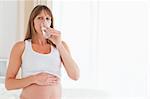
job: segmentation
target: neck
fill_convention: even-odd
[[[35,35],[32,37],[32,42],[33,44],[46,45],[47,43],[46,39],[41,35],[39,34]]]

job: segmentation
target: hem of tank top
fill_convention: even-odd
[[[41,71],[43,72],[37,72],[32,74],[32,75],[36,75],[36,74],[44,72],[42,73],[48,73],[53,75],[59,78],[60,80],[61,78],[61,76],[55,73],[50,72],[46,71]],[[25,76],[21,75],[22,79],[23,78],[30,76],[31,75],[27,75]]]

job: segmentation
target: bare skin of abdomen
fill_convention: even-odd
[[[20,99],[61,99],[61,84],[59,83],[55,85],[43,86],[42,86],[35,84],[25,87],[22,91],[21,96],[20,94]]]

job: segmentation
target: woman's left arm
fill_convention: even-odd
[[[76,63],[73,59],[70,52],[68,47],[66,43],[63,41],[57,46],[57,47],[59,51],[60,55],[62,59],[62,62],[67,73],[70,78],[74,80],[78,80],[79,78],[80,73],[78,72],[80,72],[78,67]]]
[[[61,35],[60,31],[58,31],[52,28],[47,28],[47,29],[46,31],[52,34],[51,35],[49,38],[49,40],[51,40],[56,46],[59,51],[61,58],[62,62],[67,73],[70,78],[74,80],[78,80],[79,79],[79,75],[80,75],[79,69],[76,63],[73,59],[70,53],[69,49],[67,45],[64,41],[61,40]]]

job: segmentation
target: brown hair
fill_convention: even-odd
[[[33,34],[37,33],[36,32],[35,28],[34,27],[34,20],[37,15],[41,13],[42,10],[43,12],[43,10],[47,12],[47,13],[51,18],[51,23],[50,27],[53,28],[54,28],[54,21],[53,16],[51,11],[47,6],[43,5],[37,5],[32,11],[30,15],[28,23],[27,30],[24,41],[30,39],[32,39]],[[55,46],[50,40],[47,40],[47,42]]]

